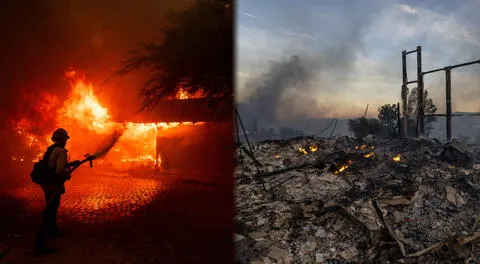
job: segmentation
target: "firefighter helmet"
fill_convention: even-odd
[[[52,135],[51,140],[54,141],[65,140],[70,138],[67,131],[65,129],[61,128],[55,130]]]

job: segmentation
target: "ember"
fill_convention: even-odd
[[[305,148],[300,147],[298,150],[299,152],[304,154],[308,154],[308,153]]]
[[[309,147],[310,152],[316,152],[318,149],[319,148],[315,145],[313,145]]]
[[[362,156],[365,158],[369,158],[375,155],[375,153],[373,152],[369,152],[371,153],[368,153]]]
[[[478,254],[471,251],[480,238],[479,196],[480,174],[479,154],[466,147],[462,151],[475,162],[471,168],[462,160],[456,160],[446,154],[444,158],[435,155],[446,147],[437,141],[425,139],[416,140],[404,139],[391,139],[382,154],[375,152],[375,159],[368,160],[362,157],[372,151],[366,148],[364,153],[355,150],[355,139],[348,137],[317,140],[319,155],[294,155],[288,145],[279,141],[257,143],[252,147],[262,149],[255,157],[274,170],[257,174],[254,160],[245,159],[236,169],[236,208],[237,234],[236,247],[241,263],[391,263],[395,262],[416,263],[455,263],[459,260],[478,259]],[[402,152],[401,162],[408,157],[411,164],[392,164],[391,158]],[[288,143],[304,146],[312,141],[307,138],[295,138]],[[282,157],[291,161],[287,164],[273,160],[274,153],[282,153]],[[345,173],[349,166],[349,178],[334,176],[341,172]],[[263,185],[253,183],[259,179],[263,181]]]
[[[401,160],[401,156],[402,155],[398,154],[394,157],[393,158],[392,160],[396,162],[400,162]]]
[[[335,170],[335,174],[338,174],[346,170],[353,162],[354,161],[350,160],[347,162],[348,163],[341,166],[340,167],[336,172]]]
[[[281,156],[280,154],[276,154],[278,155],[274,155],[276,156],[274,157],[278,159],[282,157]]]

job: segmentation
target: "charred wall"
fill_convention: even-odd
[[[196,170],[225,173],[225,177],[229,177],[233,169],[233,143],[232,130],[233,132],[232,122],[210,122],[203,125],[172,128],[163,131],[159,129],[157,140],[157,151],[163,154],[163,162],[168,162],[168,169],[192,170]]]

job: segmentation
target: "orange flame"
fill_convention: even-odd
[[[201,98],[205,97],[204,92],[201,90],[196,91],[198,92],[192,93],[188,93],[184,88],[180,88],[177,93],[175,97],[175,99],[179,99],[181,100],[186,99]]]
[[[50,95],[42,96],[42,102],[38,102],[35,108],[38,112],[47,113],[52,113],[56,126],[65,128],[70,134],[69,148],[73,149],[77,152],[89,153],[95,145],[107,136],[119,130],[124,132],[113,149],[105,158],[110,163],[124,163],[131,162],[154,165],[161,164],[161,157],[157,157],[156,145],[158,136],[163,130],[183,126],[194,126],[203,125],[204,122],[149,123],[115,122],[109,112],[108,108],[101,104],[95,93],[92,83],[87,82],[83,75],[76,70],[70,69],[64,73],[70,82],[71,91],[67,99],[61,104],[57,97]],[[23,139],[25,143],[32,151],[36,161],[41,157],[46,147],[50,144],[50,131],[46,134],[40,135],[32,133],[35,126],[32,120],[22,119],[15,121],[17,134]],[[180,89],[177,95],[180,99],[186,99],[202,95],[201,91],[191,95]],[[23,161],[18,155],[12,155],[12,160]]]
[[[347,164],[342,165],[336,172],[335,170],[335,174],[338,174],[344,171],[350,166],[352,165],[353,161],[351,160],[350,159],[347,163]]]
[[[369,158],[375,155],[375,153],[373,152],[369,152],[371,153],[368,153],[362,156],[365,158]]]
[[[316,152],[318,149],[319,148],[315,145],[313,145],[309,147],[310,152]]]
[[[280,156],[282,155],[278,154],[274,156],[276,157],[274,158],[280,159],[282,157]]]
[[[308,153],[305,148],[300,147],[298,150],[299,152],[305,154],[305,155],[308,154]]]
[[[394,157],[393,158],[392,160],[396,162],[400,162],[401,160],[401,156],[402,155],[398,154]]]

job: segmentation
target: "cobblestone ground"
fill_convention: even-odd
[[[2,236],[0,251],[7,252],[0,263],[229,263],[233,262],[232,224],[232,177],[229,172],[212,174],[189,172],[173,172],[163,173],[150,170],[111,171],[106,169],[85,167],[78,170],[71,181],[67,182],[67,192],[63,197],[59,215],[59,226],[65,237],[50,240],[52,246],[59,250],[54,254],[36,258],[32,253],[33,236],[40,220],[39,213],[43,203],[39,187],[31,183],[7,192],[3,197],[8,197],[13,201],[4,203],[19,204],[3,210],[18,210],[8,214],[12,228]],[[25,207],[20,210],[20,204]],[[13,219],[17,215],[19,220]]]

